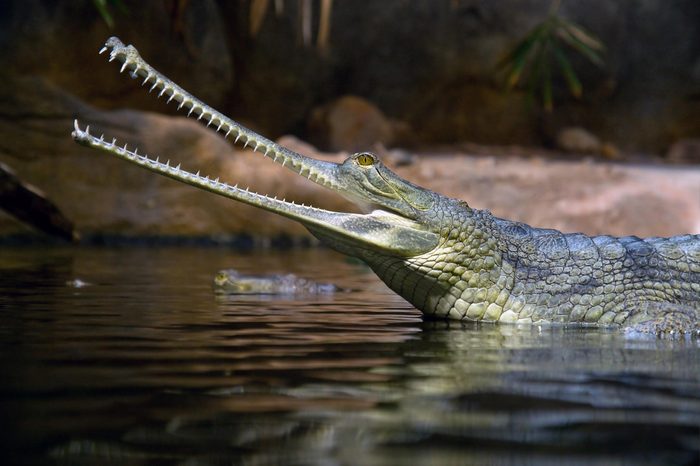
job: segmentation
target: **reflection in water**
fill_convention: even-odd
[[[366,268],[324,250],[240,254],[218,249],[136,249],[106,249],[0,250],[0,408],[10,426],[3,431],[17,463],[42,464],[169,464],[450,464],[697,464],[700,459],[700,349],[695,341],[630,340],[613,331],[455,324],[422,321],[420,314],[386,289]],[[215,271],[231,266],[245,273],[295,273],[315,280],[332,282],[353,292],[293,298],[217,297],[210,288]],[[90,283],[78,288],[69,283]]]

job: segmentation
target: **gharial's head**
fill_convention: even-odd
[[[177,180],[299,221],[315,235],[340,251],[353,255],[361,255],[363,251],[371,250],[398,257],[416,256],[434,249],[440,242],[439,229],[435,222],[435,208],[442,196],[415,185],[401,178],[381,163],[375,155],[366,152],[355,154],[340,164],[314,159],[289,150],[240,125],[197,99],[155,70],[143,60],[133,46],[126,46],[116,38],[109,38],[102,51],[110,50],[110,60],[117,59],[122,62],[122,71],[129,70],[132,77],[140,77],[169,101],[174,100],[191,115],[229,136],[291,170],[354,201],[371,212],[362,214],[330,211],[262,195],[180,169],[117,146],[116,141],[108,142],[93,136],[75,124],[74,139],[81,144],[103,150],[137,165]]]
[[[386,209],[409,219],[418,221],[426,217],[434,206],[436,202],[437,195],[400,177],[384,165],[375,154],[367,152],[353,154],[337,167],[337,180],[340,185],[336,188],[339,192],[353,201],[382,209]]]

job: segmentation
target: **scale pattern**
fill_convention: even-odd
[[[534,228],[524,224],[496,218],[485,211],[477,211],[450,201],[448,213],[442,215],[441,244],[430,253],[407,259],[401,259],[368,254],[364,258],[388,286],[430,316],[471,321],[608,326],[619,325],[649,332],[697,331],[700,306],[700,235],[686,235],[667,238],[651,238],[598,236],[590,237],[580,233],[565,234],[556,230]]]

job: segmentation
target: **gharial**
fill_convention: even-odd
[[[219,294],[242,295],[277,295],[289,297],[298,296],[323,295],[331,295],[342,289],[330,283],[319,283],[312,280],[291,274],[253,275],[244,274],[234,269],[219,270],[214,279],[214,290]]]
[[[336,250],[364,261],[388,286],[428,316],[468,321],[611,326],[657,334],[696,334],[700,328],[700,235],[687,235],[664,238],[611,237],[561,233],[495,217],[489,212],[470,208],[465,201],[453,199],[415,185],[393,173],[371,153],[356,153],[340,164],[316,160],[288,150],[246,128],[203,103],[149,66],[132,45],[127,46],[112,36],[100,53],[109,50],[110,60],[122,61],[121,70],[141,79],[189,114],[280,164],[318,184],[358,202],[377,208],[368,214],[334,212],[265,196],[163,163],[94,136],[75,123],[73,138],[82,145],[103,150],[127,161],[175,180],[282,215],[302,223],[313,235]]]

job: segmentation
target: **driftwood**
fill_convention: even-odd
[[[49,235],[71,241],[77,240],[78,236],[71,221],[37,188],[20,180],[11,168],[0,162],[0,208],[21,221]]]

